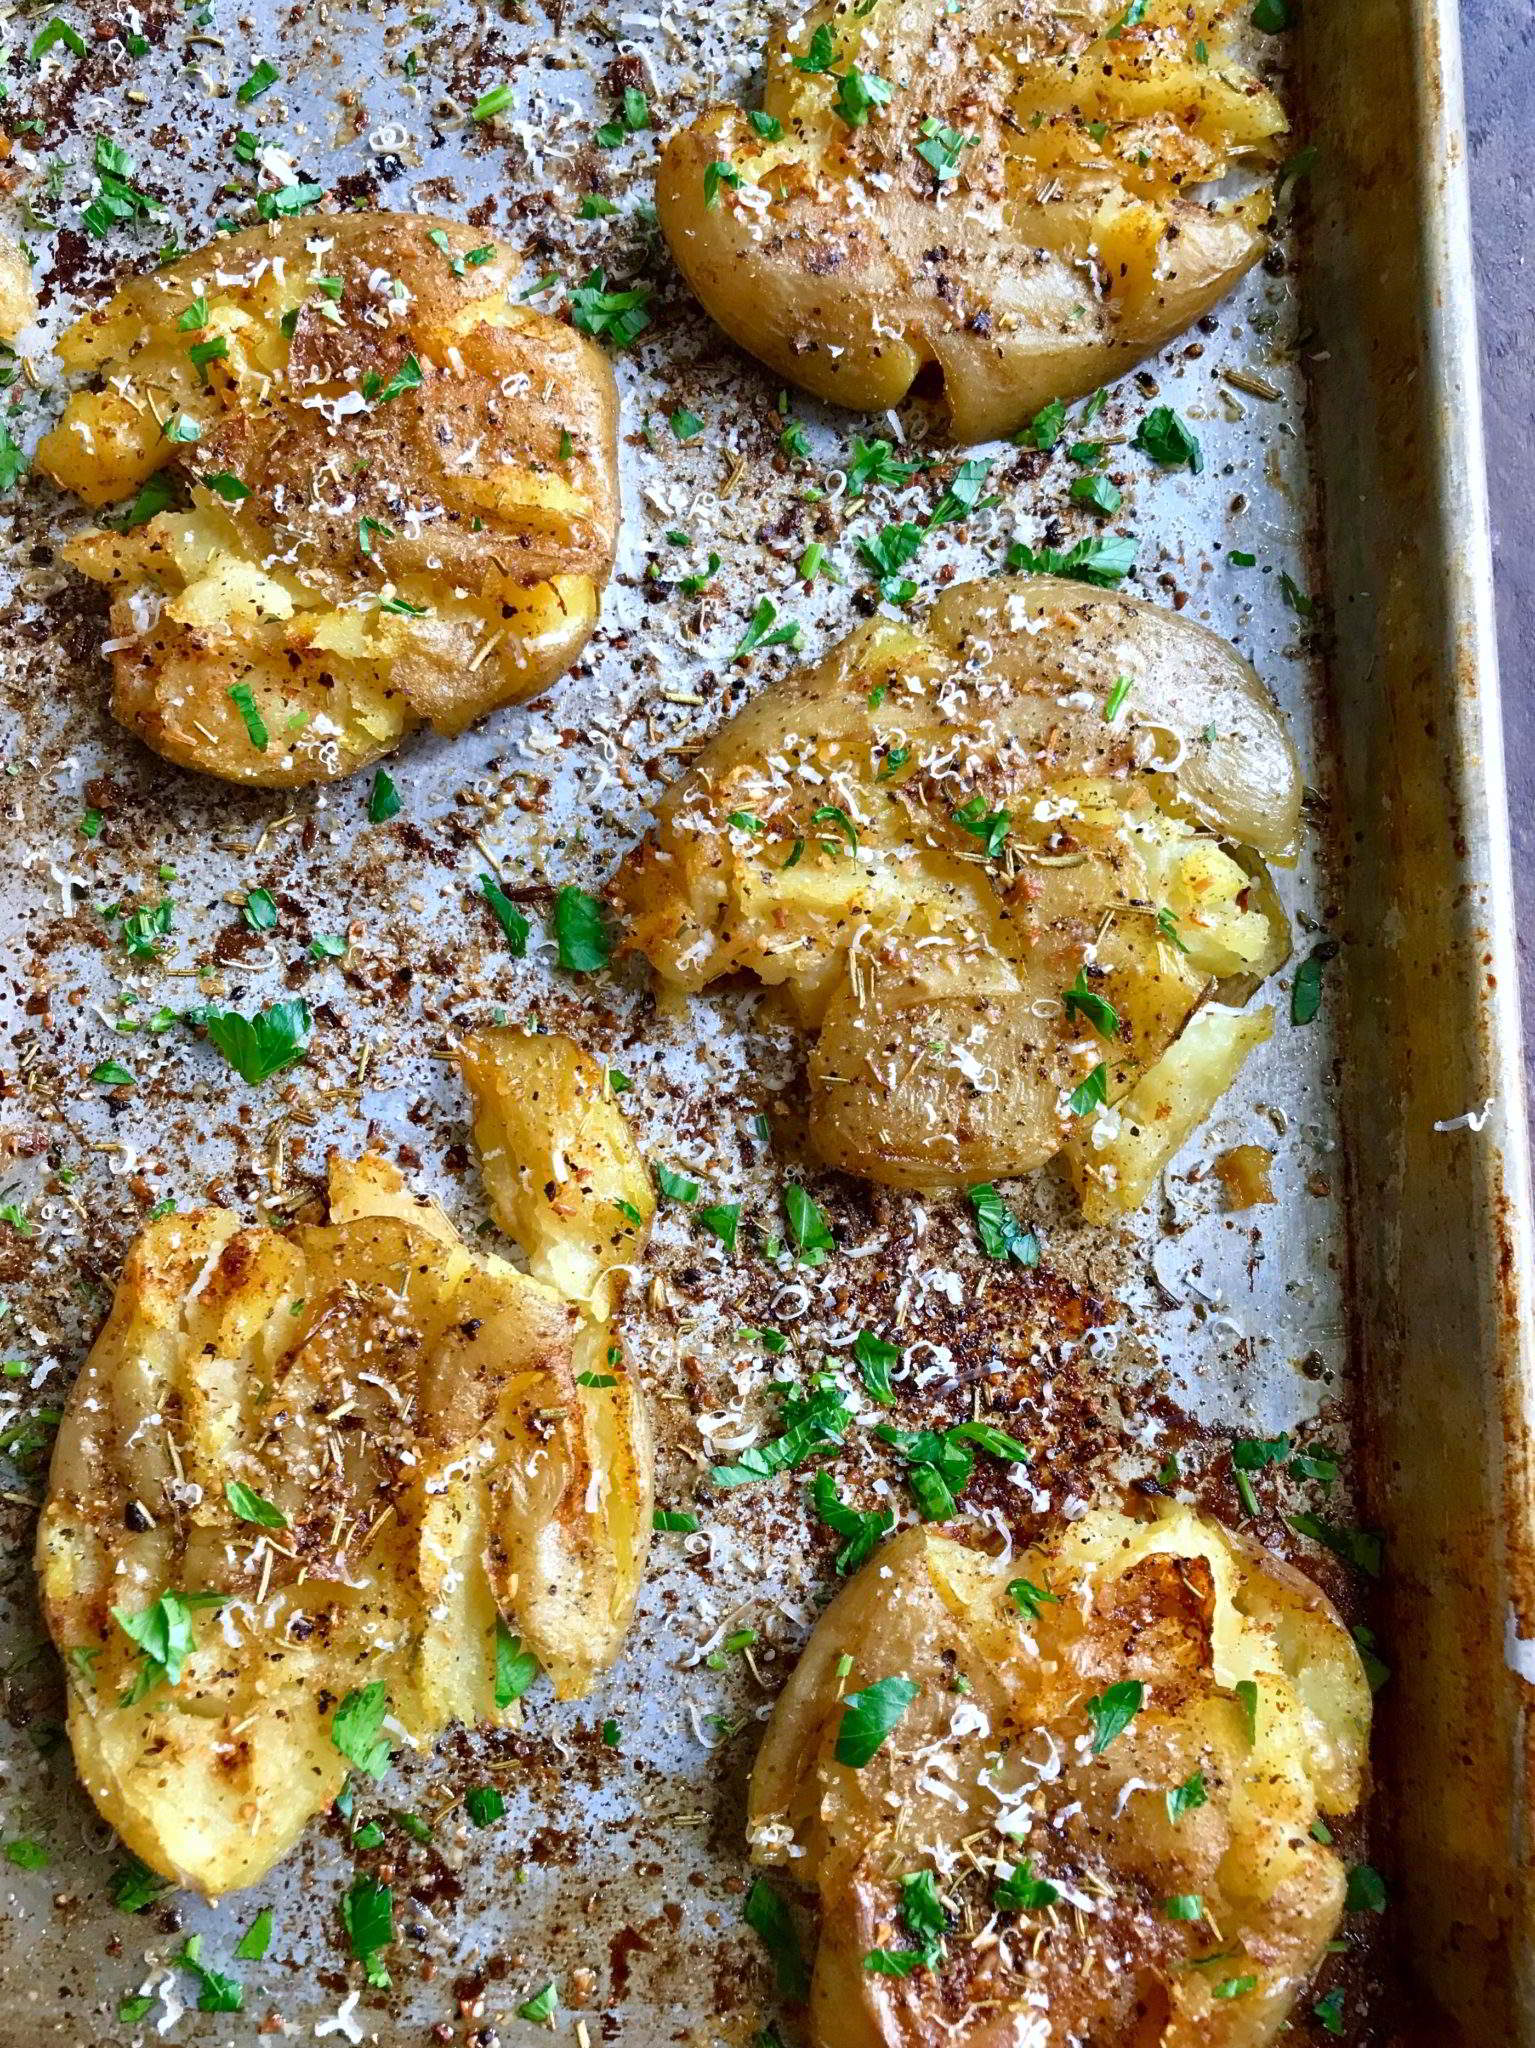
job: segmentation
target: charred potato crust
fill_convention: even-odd
[[[600,1311],[464,1242],[437,1206],[411,1193],[384,1159],[331,1163],[328,1220],[276,1232],[213,1208],[152,1221],[130,1249],[111,1312],[71,1394],[58,1437],[36,1545],[44,1615],[68,1670],[70,1735],[83,1784],[131,1850],[167,1878],[213,1895],[256,1881],[338,1791],[349,1764],[334,1738],[338,1706],[367,1685],[386,1686],[393,1742],[425,1743],[447,1723],[505,1722],[519,1712],[496,1670],[515,1633],[566,1697],[580,1695],[620,1651],[650,1540],[652,1464],[647,1415]],[[568,1170],[551,1155],[528,1162],[548,1183],[585,1169],[574,1143]],[[508,1033],[479,1060],[515,1068],[524,1043]],[[549,1040],[539,1059],[595,1068],[570,1042]],[[168,1631],[153,1662],[140,1635],[154,1611]],[[644,1223],[615,1232],[610,1255],[632,1257]]]
[[[1355,1643],[1321,1592],[1282,1561],[1192,1509],[1166,1504],[1150,1522],[1096,1510],[1023,1554],[996,1559],[921,1527],[879,1551],[824,1614],[775,1710],[750,1783],[749,1827],[755,1855],[818,1890],[823,1918],[809,2006],[816,2048],[1069,2048],[1069,2044],[1135,2042],[1145,2048],[1258,2048],[1274,2039],[1337,1928],[1346,1890],[1341,1857],[1311,1832],[1320,1815],[1347,1815],[1359,1802],[1372,1705]],[[880,1749],[861,1767],[837,1759],[845,1698],[895,1676],[916,1693]],[[949,1917],[940,1953],[900,1976],[866,1959],[917,1945],[901,1914],[902,1878],[927,1872]]]
[[[672,139],[658,168],[658,215],[679,267],[715,321],[776,372],[822,398],[870,411],[898,404],[915,385],[940,387],[954,438],[967,442],[1012,432],[1051,398],[1069,399],[1115,377],[1201,316],[1263,253],[1267,193],[1220,201],[1199,194],[1238,164],[1270,164],[1286,124],[1277,101],[1237,59],[1228,30],[1240,11],[1218,0],[1152,0],[1144,8],[1099,0],[1065,11],[1029,0],[982,0],[958,9],[943,0],[823,0],[770,45],[761,115],[718,106]]]
[[[39,467],[94,506],[141,492],[141,522],[87,533],[66,551],[74,567],[110,587],[115,716],[156,750],[180,764],[242,782],[288,787],[344,775],[387,752],[417,724],[453,734],[490,709],[538,692],[569,666],[588,639],[613,559],[618,515],[615,386],[605,357],[585,336],[510,299],[511,258],[459,223],[405,214],[369,214],[289,222],[237,235],[123,286],[62,337],[65,367],[95,374],[98,387],[77,393],[39,451]]]
[[[827,1163],[890,1185],[958,1187],[1030,1170],[1065,1149],[1091,1214],[1132,1206],[1268,1026],[1211,1007],[1174,1109],[1152,1079],[1196,1013],[1215,996],[1243,997],[1288,955],[1288,927],[1262,860],[1289,855],[1302,791],[1295,755],[1274,703],[1250,667],[1218,637],[1169,611],[1042,577],[958,585],[940,600],[923,631],[883,618],[855,631],[818,664],[769,687],[716,734],[660,804],[656,827],[619,876],[635,945],[671,984],[691,992],[743,969],[782,991],[798,1021],[818,1034],[810,1058],[811,1140]]]

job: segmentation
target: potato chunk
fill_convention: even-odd
[[[37,316],[37,303],[28,262],[19,247],[8,237],[0,233],[0,340],[9,343]]]
[[[651,1524],[652,1457],[645,1410],[599,1309],[464,1242],[439,1208],[412,1194],[385,1159],[331,1162],[328,1221],[282,1231],[247,1226],[223,1208],[164,1217],[147,1226],[129,1252],[110,1315],[71,1394],[56,1446],[36,1547],[45,1619],[68,1667],[70,1733],[82,1782],[131,1850],[167,1878],[213,1895],[257,1881],[337,1792],[350,1764],[383,1771],[389,1742],[425,1743],[448,1723],[502,1722],[517,1709],[507,1667],[521,1647],[538,1659],[563,1697],[580,1695],[619,1652],[638,1588]],[[368,1687],[388,1696],[383,1752],[366,1764],[348,1731]]]
[[[1054,11],[1026,0],[821,0],[769,46],[762,113],[717,106],[670,140],[658,170],[658,215],[679,266],[711,315],[741,345],[820,398],[879,411],[937,380],[955,439],[968,442],[1011,432],[1051,398],[1071,399],[1118,375],[1201,316],[1262,254],[1270,201],[1262,189],[1236,199],[1203,196],[1238,165],[1268,166],[1286,126],[1279,103],[1239,61],[1229,31],[1248,11],[1219,0],[1152,0],[1144,7],[1102,0]]]
[[[1355,1643],[1321,1592],[1278,1558],[1189,1508],[1165,1503],[1152,1521],[1101,1509],[1000,1561],[920,1527],[885,1545],[826,1610],[776,1707],[750,1782],[749,1832],[756,1861],[783,1866],[818,1892],[823,1918],[809,2004],[816,2048],[1012,2048],[1139,2040],[1165,2048],[1254,2048],[1276,2037],[1341,1919],[1345,1885],[1340,1857],[1310,1833],[1319,1816],[1349,1814],[1359,1802],[1372,1709]],[[875,1687],[895,1724],[866,1762],[851,1741]],[[965,1916],[952,1931],[921,1907],[923,1893]]]
[[[810,1057],[811,1139],[826,1162],[890,1185],[956,1187],[1023,1172],[1055,1156],[1098,1102],[1114,1103],[1154,1074],[1204,1000],[1235,978],[1244,994],[1288,956],[1288,927],[1261,858],[1288,858],[1297,829],[1302,784],[1280,713],[1248,664],[1209,631],[1156,607],[1058,579],[999,579],[953,588],[937,604],[924,632],[882,618],[853,633],[820,662],[767,689],[718,732],[660,804],[657,826],[619,878],[636,945],[669,983],[690,991],[744,969],[782,992],[796,1019],[818,1035]]]
[[[113,712],[127,727],[171,760],[237,781],[287,787],[345,775],[387,752],[417,724],[452,734],[492,708],[537,693],[570,665],[590,634],[613,559],[618,514],[615,386],[604,356],[586,337],[509,299],[510,257],[460,224],[425,216],[368,213],[252,229],[123,286],[61,339],[65,367],[95,374],[39,448],[39,467],[94,506],[138,492],[139,523],[88,532],[65,552],[76,568],[112,589]]]

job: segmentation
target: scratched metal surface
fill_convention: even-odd
[[[798,470],[778,456],[777,386],[718,339],[672,275],[645,205],[655,132],[604,153],[590,135],[612,113],[615,57],[637,61],[661,130],[751,77],[768,7],[589,16],[452,3],[425,18],[400,7],[256,7],[245,20],[146,8],[142,57],[91,33],[124,17],[71,7],[90,54],[24,61],[37,13],[11,18],[6,125],[36,117],[5,167],[46,302],[14,428],[29,444],[61,404],[46,343],[123,265],[154,260],[156,227],[90,244],[77,228],[96,133],[126,145],[185,245],[254,212],[232,136],[245,125],[343,202],[460,212],[520,251],[529,285],[546,272],[651,281],[653,326],[621,361],[626,521],[601,627],[574,676],[454,742],[414,739],[390,763],[404,806],[392,825],[366,823],[366,780],[289,797],[242,793],[174,771],[128,741],[106,716],[99,608],[49,553],[79,516],[36,480],[3,501],[5,633],[0,662],[7,859],[1,1194],[27,1226],[0,1225],[1,1349],[24,1369],[0,1382],[0,1428],[58,1404],[101,1315],[125,1244],[150,1203],[216,1197],[276,1217],[316,1183],[328,1147],[382,1143],[468,1224],[483,1216],[450,1049],[458,1030],[501,1015],[565,1027],[627,1071],[645,1149],[767,1221],[786,1172],[753,1123],[795,1088],[798,1049],[748,993],[658,1011],[635,969],[583,983],[557,973],[547,942],[511,962],[473,894],[489,859],[510,886],[599,885],[646,824],[646,804],[730,706],[793,663],[787,650],[730,659],[757,598],[771,596],[814,654],[852,624],[856,535],[931,501],[956,462],[848,513],[838,470],[856,422],[795,399],[814,457]],[[336,1902],[359,1861],[332,1820],[252,1894],[213,1907],[179,1897],[131,1918],[108,1902],[113,1846],[73,1779],[28,1571],[36,1463],[6,1470],[2,1832],[46,1843],[45,1869],[0,1868],[0,2039],[7,2043],[288,2038],[533,2042],[513,2008],[551,1976],[563,1989],[557,2039],[746,2044],[774,2010],[763,1960],[741,1928],[743,1787],[759,1725],[830,1584],[829,1556],[789,1481],[717,1498],[701,1490],[710,1456],[767,1428],[766,1379],[840,1365],[861,1325],[924,1340],[902,1418],[913,1422],[974,1381],[1037,1453],[1027,1478],[984,1495],[993,1521],[1080,1502],[1153,1472],[1175,1446],[1195,1496],[1235,1518],[1225,1451],[1231,1435],[1289,1429],[1349,1452],[1338,1062],[1347,1031],[1340,978],[1313,1027],[1279,1028],[1175,1169],[1156,1211],[1120,1233],[1086,1231],[1048,1173],[1010,1191],[1046,1242],[1039,1275],[983,1270],[959,1208],[816,1178],[843,1250],[814,1276],[731,1259],[672,1208],[655,1232],[652,1287],[627,1313],[660,1435],[659,1501],[699,1512],[699,1537],[660,1537],[628,1654],[588,1702],[557,1708],[539,1683],[520,1737],[457,1734],[397,1770],[377,1802],[436,1817],[435,1844],[366,1858],[400,1895],[393,1993],[366,1992],[342,1942]],[[1124,444],[1113,466],[1140,557],[1128,590],[1184,606],[1248,651],[1285,706],[1317,797],[1303,859],[1279,884],[1305,938],[1340,914],[1327,848],[1332,767],[1315,636],[1281,598],[1280,573],[1318,590],[1306,545],[1316,504],[1304,413],[1308,321],[1293,268],[1276,262],[1148,370],[1158,394],[1197,425],[1205,475],[1165,477]],[[1066,508],[1066,465],[999,445],[990,483],[1001,503],[924,549],[918,610],[944,577],[998,567],[1009,542],[1089,532],[1092,515]],[[193,1031],[118,1028],[214,996],[246,1009],[298,992],[316,1011],[310,1060],[281,1082],[247,1090]],[[245,1966],[244,2018],[202,2017],[168,1958],[190,1931],[221,1964],[259,1904],[276,1913],[270,1958]],[[1274,1149],[1276,1208],[1226,1214],[1203,1168],[1240,1140]],[[174,900],[173,940],[156,964],[130,961],[99,907]],[[455,1801],[489,1777],[508,1794],[507,1822],[481,1834]],[[797,587],[793,565],[807,539],[825,540],[849,584]],[[1098,425],[1127,444],[1151,388],[1125,380]],[[1294,1552],[1275,1510],[1320,1503],[1283,1478],[1268,1486],[1259,1533]],[[258,885],[279,901],[275,934],[246,933],[237,900]],[[505,78],[516,100],[493,129],[465,119],[476,95]],[[131,1098],[112,1101],[86,1077],[113,1056],[139,1075]],[[728,1625],[759,1630],[754,1660],[705,1661]],[[263,55],[282,81],[247,111],[232,90]],[[736,1333],[771,1321],[795,1340],[770,1364]],[[702,601],[671,587],[715,551],[725,568]],[[861,1439],[842,1468],[903,1492]],[[685,403],[707,430],[681,449],[664,416]],[[311,936],[348,932],[344,963],[311,963]],[[116,2022],[118,2002],[145,1989],[154,2005],[137,2027]],[[615,217],[577,219],[586,191],[612,195]],[[1227,369],[1258,375],[1279,398],[1244,396]]]

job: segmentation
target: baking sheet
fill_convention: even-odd
[[[38,13],[11,17],[6,165],[47,299],[15,428],[27,438],[58,409],[44,343],[128,261],[152,261],[158,227],[93,244],[78,228],[97,133],[127,147],[184,245],[252,215],[252,173],[231,148],[242,126],[278,151],[263,176],[320,181],[340,201],[460,213],[521,252],[527,275],[651,282],[653,326],[622,359],[625,524],[601,627],[578,670],[535,706],[507,710],[457,741],[413,740],[388,764],[404,803],[392,824],[366,822],[367,780],[293,795],[243,793],[173,771],[128,741],[106,717],[99,604],[49,554],[80,517],[39,482],[4,500],[7,637],[0,653],[12,870],[5,921],[4,1189],[24,1227],[0,1223],[1,1349],[22,1368],[0,1382],[0,1429],[57,1406],[106,1303],[124,1245],[153,1202],[216,1199],[280,1219],[317,1188],[327,1147],[379,1143],[471,1227],[484,1217],[451,1049],[462,1030],[503,1017],[567,1029],[624,1070],[646,1151],[767,1224],[786,1178],[800,1048],[748,992],[660,1010],[637,969],[583,983],[557,973],[549,943],[509,961],[476,890],[490,868],[536,912],[560,881],[596,888],[645,826],[647,804],[728,709],[796,660],[786,649],[730,658],[760,597],[800,624],[811,656],[852,624],[856,536],[934,500],[962,455],[988,454],[999,506],[931,539],[915,566],[921,607],[950,576],[997,569],[1012,539],[1057,543],[1097,529],[1066,501],[1066,463],[1003,445],[953,454],[911,487],[846,507],[841,470],[853,432],[903,433],[790,399],[813,450],[804,468],[779,456],[778,387],[721,342],[672,274],[647,205],[655,130],[610,153],[591,141],[625,83],[648,91],[660,131],[749,80],[771,11],[756,4],[682,14],[453,5],[447,7],[71,10],[90,54],[25,61]],[[281,2038],[492,2043],[548,2038],[513,2013],[549,1977],[562,1987],[558,2040],[750,2044],[775,2009],[764,1959],[742,1926],[744,1785],[758,1728],[827,1591],[833,1551],[790,1481],[700,1498],[711,1456],[772,1431],[767,1380],[841,1368],[861,1326],[920,1341],[909,1413],[956,1417],[975,1397],[1036,1450],[1026,1477],[979,1477],[969,1498],[1000,1527],[1150,1478],[1175,1450],[1188,1491],[1235,1520],[1229,1439],[1286,1430],[1339,1452],[1349,1477],[1329,1494],[1265,1474],[1259,1530],[1358,1611],[1342,1568],[1286,1534],[1279,1511],[1318,1507],[1346,1522],[1355,1470],[1340,1084],[1355,1054],[1344,1006],[1359,981],[1344,955],[1315,1024],[1279,1027],[1133,1229],[1089,1231],[1048,1173],[1009,1190],[1046,1245],[1038,1274],[987,1268],[963,1206],[814,1177],[842,1250],[817,1273],[734,1259],[668,1209],[626,1318],[660,1436],[658,1502],[700,1513],[698,1537],[660,1536],[626,1658],[589,1702],[557,1708],[540,1682],[520,1735],[455,1734],[390,1777],[377,1801],[433,1820],[430,1849],[396,1840],[361,1861],[397,1890],[394,1993],[365,1991],[335,1911],[357,1861],[333,1819],[253,1892],[213,1908],[179,1896],[130,1918],[108,1900],[115,1850],[73,1779],[28,1570],[36,1465],[6,1475],[3,1835],[43,1841],[46,1868],[1,1867],[0,2041]],[[1305,401],[1329,360],[1295,260],[1277,259],[1144,373],[1117,386],[1101,419],[1140,554],[1128,590],[1188,609],[1249,653],[1286,708],[1315,795],[1303,859],[1279,884],[1298,929],[1369,941],[1345,849],[1363,793],[1340,785],[1321,662],[1340,596],[1310,550],[1320,510]],[[279,1082],[248,1091],[191,1030],[118,1027],[215,997],[245,1009],[300,993],[317,1017],[309,1062]],[[269,1960],[247,1966],[244,2018],[203,2017],[169,1958],[192,1931],[221,1965],[260,1905],[276,1916]],[[1177,405],[1204,444],[1205,474],[1164,476],[1126,444],[1150,402]],[[1276,1208],[1227,1213],[1207,1164],[1237,1141],[1273,1149]],[[1342,1971],[1357,2040],[1385,2037],[1378,1953],[1352,1917]],[[130,960],[102,906],[175,902],[172,941],[155,965]],[[898,1474],[862,1437],[837,1467],[844,1486],[905,1498]],[[463,1788],[490,1780],[507,1793],[508,1820],[483,1834],[464,1820]],[[793,565],[818,538],[849,581],[803,590]],[[1503,1042],[1483,1032],[1465,1090],[1435,1114],[1481,1106],[1481,1070]],[[86,1077],[113,1056],[139,1075],[131,1099],[110,1099]],[[275,934],[246,930],[238,904],[256,886],[280,905]],[[505,80],[515,101],[494,127],[466,118],[478,95]],[[281,81],[247,110],[232,94],[262,56]],[[673,587],[715,552],[723,568],[702,600]],[[768,1323],[792,1338],[772,1359],[738,1333]],[[312,936],[347,933],[343,963],[310,962]],[[751,1627],[752,1655],[709,1661],[727,1631]],[[685,448],[667,422],[684,405],[706,424]],[[94,34],[98,23],[144,34],[142,56]],[[1311,619],[1285,597],[1282,578],[1326,605]],[[615,200],[613,217],[577,217],[589,191]],[[154,2002],[137,2026],[114,2017],[140,1991]]]

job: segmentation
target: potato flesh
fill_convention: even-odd
[[[37,1541],[44,1614],[68,1668],[70,1733],[83,1783],[131,1850],[168,1878],[214,1896],[257,1880],[337,1792],[349,1766],[330,1737],[334,1708],[350,1691],[385,1683],[396,1733],[421,1744],[450,1722],[499,1723],[518,1710],[495,1704],[497,1618],[536,1655],[563,1697],[580,1695],[619,1652],[638,1588],[651,1522],[651,1453],[645,1410],[597,1310],[464,1243],[439,1209],[411,1195],[392,1165],[373,1156],[331,1165],[330,1222],[281,1232],[243,1226],[229,1210],[203,1210],[150,1223],[130,1250],[110,1316],[73,1390],[59,1434]],[[181,1676],[123,1704],[144,1661],[111,1610],[140,1614],[166,1592],[225,1594],[225,1605],[192,1613],[193,1648]],[[287,1527],[268,1529],[236,1517],[225,1490],[233,1480],[277,1507]]]
[[[1070,1096],[1102,1064],[1111,1103],[1150,1074],[1208,995],[1229,976],[1263,977],[1287,957],[1289,932],[1258,855],[1287,856],[1299,822],[1299,769],[1278,713],[1252,671],[1214,635],[1156,608],[1053,579],[997,579],[948,592],[921,633],[884,620],[857,631],[817,664],[764,691],[718,733],[661,803],[657,828],[620,877],[636,944],[668,982],[691,992],[744,969],[781,991],[797,1021],[818,1035],[810,1060],[812,1138],[826,1161],[888,1184],[942,1188],[1017,1174],[1052,1158],[1080,1125]],[[998,858],[953,815],[967,806],[1008,819]],[[1117,1016],[1111,1036],[1063,999],[1079,977]],[[1110,724],[1102,711],[1120,676],[1133,679],[1125,710]]]
[[[39,467],[94,506],[126,497],[162,469],[186,486],[191,503],[128,530],[92,530],[65,551],[76,568],[111,588],[114,712],[169,759],[238,781],[289,786],[346,774],[386,752],[422,721],[451,734],[494,706],[536,693],[571,664],[593,627],[617,537],[616,400],[611,372],[597,347],[561,323],[508,301],[510,261],[458,223],[408,215],[369,215],[250,231],[128,284],[64,335],[59,352],[68,369],[96,373],[102,388],[78,392],[39,449]],[[199,369],[190,349],[217,350]]]
[[[1093,0],[1067,17],[1021,0],[990,0],[956,11],[940,0],[822,0],[769,47],[762,109],[783,131],[764,139],[735,107],[715,108],[670,140],[658,170],[657,211],[678,264],[712,316],[742,345],[818,396],[870,411],[900,403],[924,368],[937,367],[955,439],[970,442],[1010,432],[1052,397],[1070,399],[1110,379],[1200,317],[1262,253],[1267,196],[1203,204],[1196,192],[1237,165],[1270,163],[1286,124],[1277,101],[1235,58],[1229,30],[1246,12],[1217,0],[1155,0],[1132,25],[1118,0]],[[895,90],[856,126],[837,112],[845,78],[872,74]],[[826,70],[800,70],[821,27],[833,38]],[[706,169],[723,161],[740,179],[706,196]]]
[[[1319,1814],[1346,1815],[1359,1802],[1370,1720],[1370,1694],[1353,1641],[1322,1594],[1278,1559],[1187,1507],[1168,1505],[1146,1523],[1104,1509],[1057,1529],[1032,1551],[998,1561],[920,1527],[887,1544],[827,1609],[775,1710],[751,1779],[748,1828],[758,1862],[781,1865],[819,1893],[823,1926],[810,1998],[816,2048],[1007,2048],[1129,2038],[1166,2048],[1253,2048],[1274,2038],[1336,1928],[1343,1905],[1342,1863],[1309,1834]],[[920,1868],[934,1872],[942,1895],[969,1915],[949,1941],[946,1966],[901,1980],[869,1971],[868,1950],[912,1945],[897,1922],[898,1878]],[[860,1770],[834,1759],[844,1696],[893,1675],[921,1688],[893,1734]],[[1141,1710],[1099,1756],[1092,1755],[1086,1701],[1129,1679],[1144,1686]],[[1024,1860],[1063,1895],[1061,1908],[993,1914],[993,1881]],[[1058,1596],[1027,1619],[1005,1591],[1019,1577]],[[1173,1818],[1165,1796],[1200,1770],[1207,1802]],[[1171,1921],[1161,1902],[1188,1894],[1201,1898],[1207,1918]],[[1252,1975],[1257,1985],[1240,1997],[1216,1998],[1216,1985]],[[1256,1687],[1256,1729],[1250,1742],[1239,1684]],[[991,1925],[999,1939],[972,1949],[963,1930]]]
[[[0,341],[11,342],[36,317],[37,305],[29,264],[19,247],[6,236],[0,233]]]
[[[1071,1138],[1064,1155],[1088,1220],[1106,1222],[1141,1205],[1159,1175],[1235,1080],[1249,1054],[1272,1036],[1273,1011],[1266,1007],[1245,1015],[1208,1007],[1195,1016],[1160,1060],[1116,1103],[1095,1113]]]

